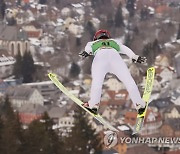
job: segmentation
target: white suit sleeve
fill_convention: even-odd
[[[129,58],[134,59],[135,58],[136,60],[137,55],[129,48],[126,46],[122,44],[120,46],[120,53],[126,54]]]
[[[92,53],[92,46],[91,48],[92,43],[90,42],[88,42],[85,47],[85,51],[89,54],[91,55]]]

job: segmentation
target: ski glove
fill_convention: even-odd
[[[137,55],[133,58],[132,57],[132,61],[135,63],[138,63],[145,64],[147,60],[147,58],[146,57],[142,57]]]
[[[79,53],[79,56],[83,57],[81,58],[85,58],[89,56],[90,56],[86,51],[82,51],[84,52]]]

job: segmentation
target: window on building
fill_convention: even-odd
[[[19,44],[18,42],[17,47],[17,51],[20,52],[21,52],[20,42]]]
[[[12,43],[10,48],[11,52],[15,55],[15,50],[14,52],[15,47],[14,49],[14,44]]]
[[[26,42],[25,45],[26,47],[26,51],[30,50],[28,48],[28,42]]]

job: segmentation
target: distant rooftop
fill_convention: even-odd
[[[39,104],[33,104],[29,103],[31,104],[26,104],[24,105],[20,108],[19,109],[20,114],[22,112],[34,114],[43,114],[46,110],[47,109],[43,106]]]
[[[0,58],[0,66],[11,65],[15,63],[15,59],[14,58],[10,56],[10,57],[3,56],[1,57]]]
[[[0,24],[0,40],[13,41],[24,40],[28,40],[28,37],[26,32],[21,29],[20,29],[16,26],[10,26],[3,24],[4,25]]]
[[[42,81],[44,82],[39,82],[29,83],[23,84],[26,85],[42,85],[49,84],[53,84],[53,82],[51,81]]]

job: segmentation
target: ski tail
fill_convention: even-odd
[[[154,79],[155,73],[155,68],[154,67],[150,67],[147,71],[146,81],[145,86],[145,88],[142,99],[146,102],[148,102],[150,98],[153,86]]]
[[[53,73],[48,73],[48,76],[51,80],[59,89],[60,90],[69,98],[83,109],[88,113],[102,124],[109,129],[113,131],[118,132],[119,130],[114,127],[99,114],[94,114],[84,107],[82,106],[83,102],[78,98],[68,91],[69,90],[65,87],[63,85],[58,79],[57,75]]]
[[[146,104],[146,108],[143,114],[139,115],[138,113],[135,126],[133,133],[133,134],[137,134],[141,129],[143,125],[144,121],[148,106],[150,97],[151,95],[152,90],[153,86],[154,79],[155,73],[155,69],[154,67],[150,67],[149,69],[148,67],[146,78],[145,87],[144,92],[142,98],[145,102]]]

